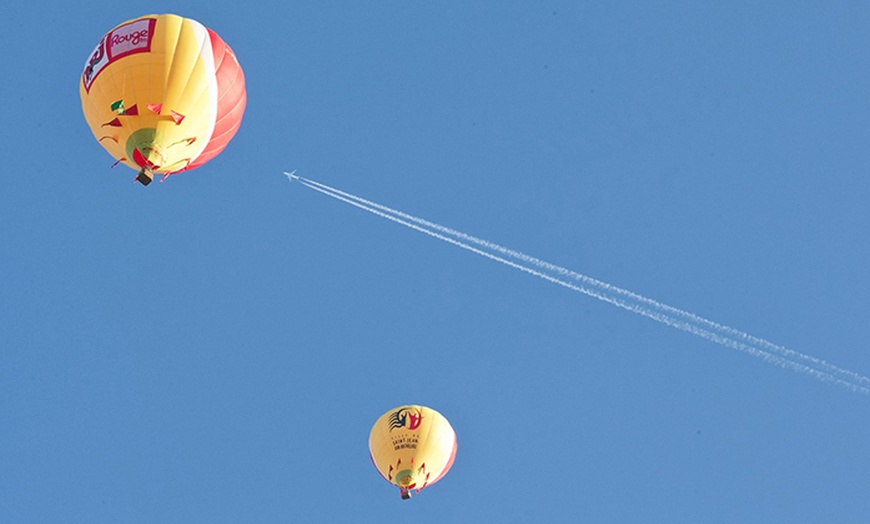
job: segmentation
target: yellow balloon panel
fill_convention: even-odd
[[[115,159],[137,170],[147,166],[153,173],[169,173],[183,169],[203,151],[213,132],[217,109],[217,86],[215,78],[215,64],[208,30],[196,21],[168,14],[144,16],[121,24],[105,35],[86,63],[80,87],[83,112],[94,136]]]
[[[369,441],[369,447],[372,460],[381,475],[391,483],[401,488],[404,495],[412,490],[418,491],[440,479],[452,465],[457,447],[455,432],[447,420],[438,412],[430,408],[417,405],[407,405],[391,410],[380,417],[372,428]]]

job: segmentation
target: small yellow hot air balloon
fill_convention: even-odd
[[[79,85],[83,113],[96,139],[117,160],[140,172],[136,178],[144,185],[150,183],[155,173],[165,176],[198,167],[217,155],[224,149],[239,128],[246,103],[244,75],[232,49],[213,31],[194,20],[170,14],[144,16],[120,24],[104,36],[86,61]]]
[[[403,499],[409,499],[412,495],[433,484],[443,477],[451,467],[454,461],[457,448],[457,444],[455,432],[445,417],[433,409],[418,405],[407,405],[390,410],[379,418],[371,430],[369,441],[369,448],[372,461],[379,472],[387,481],[399,487]]]

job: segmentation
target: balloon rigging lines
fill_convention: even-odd
[[[294,172],[285,174],[291,181],[296,180],[306,187],[391,221],[561,286],[699,337],[731,349],[745,353],[774,365],[809,375],[819,380],[836,384],[858,393],[870,394],[870,378],[819,359],[697,315],[528,255],[377,203],[298,175]]]

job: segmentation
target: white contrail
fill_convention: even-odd
[[[837,367],[824,361],[757,337],[728,326],[722,325],[684,310],[679,309],[607,283],[547,262],[525,254],[467,234],[405,213],[339,190],[318,182],[302,178],[307,182],[350,199],[440,232],[492,250],[534,266],[581,282],[587,286],[602,290],[602,293],[613,293],[624,297],[629,300],[638,302],[652,309],[684,319],[688,322],[698,324],[715,331],[789,358],[805,361],[808,365],[818,367],[833,375],[841,375],[870,388],[870,379],[848,370]]]
[[[823,381],[832,382],[857,392],[870,394],[870,379],[854,372],[837,367],[824,361],[781,346],[730,327],[719,324],[685,311],[544,261],[467,234],[402,212],[339,190],[318,182],[297,175],[293,177],[307,187],[364,210],[488,258],[635,313],[735,350],[741,351],[781,367],[805,373]],[[524,263],[577,281],[581,284],[574,284],[462,242],[462,240],[496,252]]]

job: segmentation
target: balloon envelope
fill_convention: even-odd
[[[120,24],[102,38],[86,62],[80,82],[80,94],[84,115],[96,139],[117,161],[138,170],[167,175],[201,166],[222,151],[239,128],[246,103],[244,75],[232,50],[216,33],[194,20],[170,14],[144,16]]]
[[[403,498],[410,498],[412,492],[417,492],[441,479],[451,467],[455,458],[457,444],[455,432],[445,417],[433,409],[417,405],[406,405],[391,410],[381,416],[374,425],[370,433],[369,448],[372,461],[379,472],[387,481],[399,487]]]

